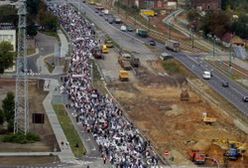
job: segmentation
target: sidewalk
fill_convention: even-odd
[[[71,149],[69,145],[65,145],[66,142],[68,142],[66,137],[62,129],[55,112],[53,108],[51,103],[53,96],[55,88],[58,86],[58,81],[53,79],[49,79],[49,85],[47,89],[49,90],[49,94],[46,97],[43,102],[43,105],[47,115],[52,128],[59,146],[61,150],[61,152],[58,152],[58,156],[61,162],[66,163],[71,163],[71,161],[75,160],[74,154],[73,154]],[[63,141],[64,145],[62,143]]]

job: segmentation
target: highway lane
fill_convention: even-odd
[[[164,49],[164,44],[158,43],[157,41],[157,46],[161,51],[166,51],[172,53],[178,61],[182,63],[199,78],[202,79],[202,74],[204,70],[213,70],[213,77],[209,80],[204,81],[209,84],[209,86],[222,96],[225,98],[245,115],[248,116],[248,103],[243,102],[242,99],[243,96],[248,96],[248,91],[244,88],[237,84],[235,81],[231,80],[223,74],[207,63],[207,62],[200,59],[196,59],[187,55],[183,53],[176,53],[168,51]],[[94,6],[83,4],[84,9],[90,18],[94,22],[98,20],[102,24],[97,24],[100,28],[104,27],[103,30],[107,29],[107,32],[110,36],[114,41],[116,38],[116,36],[122,36],[117,40],[125,41],[118,44],[121,46],[125,46],[133,38],[137,39],[135,43],[132,44],[136,49],[141,48],[142,50],[144,43],[147,43],[148,39],[140,38],[135,35],[135,32],[121,32],[120,29],[121,24],[115,24],[111,25],[105,20],[103,16],[99,16],[94,10]],[[227,88],[222,87],[222,81],[229,81],[229,87]],[[124,39],[123,37],[123,36],[127,35]],[[113,31],[110,34],[109,31]],[[148,53],[152,56],[153,54]],[[115,29],[112,28],[115,27]]]
[[[201,62],[201,60],[190,57],[182,53],[173,53],[175,59],[179,60],[182,63],[199,78],[202,79],[202,75],[203,71],[208,70],[213,70],[213,77],[209,80],[204,80],[209,86],[231,103],[245,115],[248,117],[248,103],[243,102],[242,99],[243,96],[248,95],[248,91],[240,86],[235,82],[231,80],[223,74],[222,74],[217,70],[206,62],[204,61]],[[228,81],[229,85],[230,86],[226,88],[222,86],[222,81]]]

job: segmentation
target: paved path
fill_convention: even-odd
[[[63,162],[67,163],[72,161],[75,158],[69,145],[62,145],[61,142],[68,142],[66,137],[62,129],[55,112],[53,108],[51,103],[55,88],[58,86],[58,81],[54,79],[49,79],[50,82],[49,83],[45,89],[48,90],[49,90],[49,94],[46,97],[43,102],[43,105],[47,115],[52,128],[59,146],[61,150],[62,151],[58,153],[59,159]]]
[[[67,54],[69,50],[69,44],[66,37],[61,30],[60,31],[59,29],[57,33],[60,40],[60,49],[61,47],[60,53],[61,51],[60,55],[61,57],[65,57]]]

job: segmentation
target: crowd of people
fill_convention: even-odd
[[[92,24],[81,16],[71,5],[59,5],[57,4],[49,7],[59,19],[60,23],[71,38],[71,48],[72,46],[71,60],[67,77],[65,78],[64,85],[65,90],[69,97],[70,102],[69,107],[79,116],[79,120],[87,131],[92,134],[99,147],[99,149],[105,161],[108,160],[111,164],[121,168],[141,168],[152,167],[158,165],[158,159],[157,157],[151,148],[150,143],[141,136],[139,132],[122,114],[122,112],[117,105],[110,97],[102,95],[95,89],[91,85],[92,78],[91,73],[91,67],[89,61],[92,56],[91,50],[95,47],[99,45],[97,40],[95,38],[95,32]]]

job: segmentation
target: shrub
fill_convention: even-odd
[[[31,133],[27,133],[27,135],[26,135],[22,133],[15,133],[17,134],[12,134],[4,136],[2,140],[3,142],[16,143],[24,144],[29,143],[33,143],[40,140],[39,136],[35,134]]]

